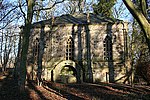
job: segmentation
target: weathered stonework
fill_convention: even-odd
[[[92,14],[89,15],[90,22],[87,22],[87,14],[82,14],[80,15],[65,15],[55,18],[52,23],[52,20],[43,21],[33,24],[33,27],[31,31],[29,53],[28,57],[29,65],[34,65],[32,69],[37,70],[38,63],[37,62],[39,49],[39,43],[43,43],[44,48],[42,72],[42,78],[46,80],[56,81],[61,82],[68,83],[83,82],[108,82],[114,78],[114,83],[117,79],[118,82],[123,82],[126,77],[124,77],[127,72],[126,70],[131,68],[126,66],[127,56],[127,34],[128,28],[126,23],[119,20],[114,20],[102,17]],[[113,78],[109,78],[111,74]],[[68,74],[63,74],[66,72]],[[43,40],[43,42],[39,41]]]

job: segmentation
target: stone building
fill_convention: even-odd
[[[127,25],[129,24],[119,20],[102,17],[91,13],[89,14],[85,14],[63,15],[58,17],[54,17],[48,20],[41,21],[33,24],[32,30],[31,31],[30,42],[28,60],[28,73],[31,73],[33,79],[34,72],[38,71],[39,61],[42,61],[42,78],[46,80],[51,80],[51,81],[68,83],[83,82],[113,82],[115,81],[122,82],[125,80],[126,76],[125,76],[130,68],[130,66],[127,66],[127,34],[128,28]]]

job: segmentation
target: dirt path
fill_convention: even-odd
[[[37,86],[34,82],[30,82],[26,87],[26,90],[24,94],[20,94],[19,91],[17,84],[17,83],[12,77],[12,76],[7,73],[5,74],[1,74],[0,72],[0,100],[150,100],[150,88],[149,86],[145,86],[137,85],[132,87],[128,85],[122,84],[121,84],[101,83],[97,85],[95,84],[90,84],[86,83],[80,84],[62,84],[50,82],[44,82],[42,86]]]
[[[0,100],[68,100],[60,94],[56,92],[56,91],[52,89],[46,90],[44,87],[38,86],[31,84],[30,84],[26,86],[26,90],[24,94],[20,94],[19,91],[17,84],[17,82],[12,78],[13,77],[7,74],[5,76],[4,74],[0,74]]]

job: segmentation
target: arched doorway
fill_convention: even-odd
[[[63,83],[76,83],[77,82],[76,75],[77,77],[77,72],[75,68],[69,65],[64,66],[61,70],[60,75],[60,79],[62,80],[59,80]]]
[[[78,74],[76,68],[77,65],[74,61],[70,60],[66,60],[64,61],[63,61],[56,65],[54,69],[53,70],[53,76],[52,76],[55,82],[68,83],[76,83],[77,82],[77,78]]]

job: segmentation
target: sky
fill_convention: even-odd
[[[132,17],[128,10],[125,6],[124,3],[121,8],[122,8],[124,12],[118,17],[119,19],[123,20],[130,21],[130,17],[131,19]],[[63,14],[65,14],[65,12],[63,10],[64,6],[63,8],[63,4],[66,4],[64,3],[69,2],[67,0],[62,4],[57,5],[57,6],[54,8],[58,10],[54,11],[55,12],[55,16],[59,16]],[[98,1],[96,0],[86,0],[86,1],[88,5],[85,6],[88,7],[92,13],[92,5],[90,5],[91,1],[92,3],[96,3]],[[114,7],[118,9],[122,3],[123,1],[121,0],[117,0],[117,2],[115,6]],[[19,0],[3,0],[5,2],[12,2],[17,1]],[[49,1],[47,0],[46,0],[44,1]],[[46,4],[46,2],[43,3]],[[1,2],[2,0],[0,0]]]
[[[133,17],[132,16],[131,14],[124,4],[122,0],[117,0],[117,2],[114,7],[115,8],[123,10],[120,14],[120,17],[119,15],[118,19],[123,20],[129,22],[131,21]]]

